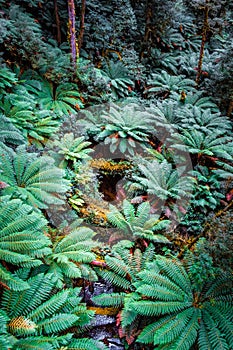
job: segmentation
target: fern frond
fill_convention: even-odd
[[[67,314],[58,314],[48,319],[41,321],[37,322],[38,331],[42,331],[47,335],[57,333],[59,333],[69,328],[73,325],[78,321],[79,317],[73,314],[69,314],[65,313]]]
[[[139,335],[137,339],[137,342],[148,344],[152,343],[154,342],[154,338],[157,333],[157,331],[161,328],[165,326],[169,323],[173,322],[176,317],[175,315],[171,315],[173,316],[168,316],[160,318],[159,320],[150,324],[145,327]]]
[[[26,282],[20,279],[17,275],[13,274],[0,264],[0,285],[6,288],[8,288],[15,291],[22,291],[29,288],[29,284]]]
[[[19,145],[24,143],[26,141],[25,140],[23,136],[15,126],[11,123],[10,119],[9,119],[2,114],[0,114],[0,142],[7,144],[14,145]]]
[[[8,325],[10,332],[14,335],[18,335],[18,336],[22,335],[24,336],[28,335],[33,334],[36,332],[37,325],[29,319],[22,316],[18,316],[18,317],[11,319]]]
[[[224,312],[221,308],[215,307],[212,305],[208,305],[208,310],[213,319],[218,327],[218,328],[224,335],[225,338],[229,346],[232,347],[233,345],[233,324],[232,313],[233,309],[230,303],[229,302],[227,306],[226,304],[226,311],[228,312]]]
[[[172,281],[176,284],[187,293],[188,292],[186,291],[191,292],[192,288],[192,286],[187,273],[184,267],[180,262],[181,261],[175,260],[171,261],[166,258],[162,256],[157,256],[156,263],[163,275],[165,275]]]
[[[185,328],[179,335],[177,340],[172,345],[174,349],[179,349],[183,350],[190,349],[195,342],[197,336],[197,332],[199,327],[198,318],[199,310],[192,309],[194,314],[192,317],[189,321]]]
[[[166,301],[181,301],[185,298],[184,297],[183,295],[177,295],[177,292],[167,288],[163,286],[159,286],[159,285],[155,287],[156,286],[145,284],[142,285],[137,288],[137,292],[148,297],[149,297]]]
[[[177,338],[181,338],[181,334],[186,327],[188,327],[192,319],[195,312],[195,310],[193,309],[187,309],[178,314],[175,318],[171,317],[172,318],[168,321],[167,321],[165,325],[161,325],[154,335],[154,344],[161,344],[174,342],[175,343],[177,342]],[[195,341],[196,337],[197,336],[193,336],[191,341]],[[197,319],[195,316],[194,319],[197,323]]]
[[[111,271],[105,270],[107,271],[102,270],[98,270],[98,276],[99,274],[102,278],[118,287],[128,290],[132,290],[132,286],[130,281],[127,280],[127,279],[120,276]]]
[[[208,329],[207,329],[205,324],[201,318],[200,325],[200,327],[198,333],[198,345],[200,349],[201,350],[213,350],[213,348],[210,341],[208,333]]]
[[[190,307],[193,303],[186,301],[148,301],[142,300],[142,301],[135,302],[130,304],[130,305],[134,311],[141,315],[148,316],[164,315],[164,314],[168,313],[177,312],[186,308]]]
[[[107,348],[102,342],[92,339],[82,338],[84,339],[76,339],[72,340],[68,347],[69,350],[94,350],[92,349],[99,350],[107,350]]]
[[[28,316],[30,319],[37,323],[40,320],[46,317],[50,317],[58,311],[67,301],[69,294],[69,290],[65,290],[58,293],[53,296],[48,300],[29,313]]]
[[[155,264],[148,264],[147,269],[142,271],[139,273],[139,277],[141,278],[144,283],[149,284],[155,286],[159,285],[167,288],[177,293],[177,294],[184,295],[184,292],[179,286],[178,283],[172,281],[167,277],[162,275],[158,269],[157,273],[155,269],[154,270]],[[191,297],[189,290],[185,292],[185,294]]]
[[[44,276],[43,274],[40,274],[27,280],[27,282],[30,286],[30,288],[20,293],[13,291],[5,290],[2,299],[2,303],[3,309],[7,310],[7,314],[11,317],[16,317],[28,313],[36,307],[40,305],[40,304],[45,298],[49,296],[54,286],[54,282],[51,275]],[[27,301],[30,300],[30,303]]]
[[[4,193],[15,192],[34,207],[47,208],[47,204],[61,204],[63,203],[62,199],[58,198],[58,194],[63,195],[68,188],[68,181],[63,178],[65,174],[62,170],[54,166],[54,160],[48,157],[41,156],[38,160],[36,154],[31,154],[26,152],[25,148],[19,147],[16,153],[7,148],[3,148],[1,144],[0,147],[1,151],[4,157],[4,162],[0,162],[0,167],[4,180],[9,186],[4,189]]]
[[[126,263],[121,260],[120,260],[117,258],[109,256],[106,256],[105,260],[107,264],[110,268],[113,271],[120,276],[125,277],[126,277],[127,274],[130,274],[130,268]]]
[[[124,304],[125,293],[109,293],[111,294],[100,295],[92,297],[92,300],[95,304],[103,306],[122,307]]]

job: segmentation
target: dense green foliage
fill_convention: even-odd
[[[229,350],[233,349],[232,270],[233,142],[232,138],[233,94],[232,23],[233,7],[230,0],[160,1],[100,0],[42,0],[0,1],[0,259],[0,348],[4,350],[34,349],[39,350],[72,350],[107,349],[106,342],[88,338],[88,331],[94,325],[95,309],[112,307],[117,313],[116,322],[120,338],[126,349],[191,350]],[[103,293],[86,301],[86,286],[92,287],[99,281],[110,284],[113,291],[109,294]],[[76,28],[70,28],[76,19]],[[70,11],[73,4],[77,11]]]

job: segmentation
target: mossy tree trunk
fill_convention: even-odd
[[[78,51],[76,38],[75,19],[75,7],[74,0],[68,0],[68,38],[70,43],[71,51],[71,57],[73,66],[74,66],[75,69],[77,65]]]

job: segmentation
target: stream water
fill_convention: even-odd
[[[109,315],[96,314],[93,319],[90,326],[91,326],[87,336],[92,339],[99,340],[103,342],[111,350],[124,350],[125,348],[118,334],[118,330],[116,326],[116,317]],[[93,307],[95,306],[91,298],[97,295],[112,293],[113,289],[109,283],[105,282],[95,282],[90,286],[86,286],[84,292],[84,300],[88,306]]]

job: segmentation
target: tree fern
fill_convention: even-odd
[[[147,262],[154,257],[155,253],[154,248],[152,244],[147,247],[143,254],[140,249],[131,250],[133,247],[133,242],[123,240],[112,247],[111,255],[106,255],[105,259],[108,268],[104,270],[97,268],[96,271],[100,275],[106,280],[110,282],[114,285],[122,288],[127,291],[132,291],[135,289],[132,283],[138,279],[137,275],[139,271],[143,270]],[[97,302],[104,303],[105,306],[117,306],[122,300],[122,295],[126,295],[121,293],[119,294],[114,294],[112,299],[106,295],[106,299],[102,295],[92,298]]]
[[[126,238],[131,239],[134,237],[137,238],[146,238],[152,241],[162,243],[169,243],[168,239],[161,234],[164,229],[169,225],[170,221],[168,220],[160,220],[158,215],[154,215],[150,214],[151,208],[149,202],[145,202],[140,204],[136,210],[133,204],[126,200],[124,200],[122,205],[123,213],[120,212],[117,208],[110,204],[110,211],[107,215],[108,221],[114,226],[121,230],[124,234]]]
[[[129,189],[134,192],[135,190],[140,193],[140,191],[146,191],[148,195],[155,196],[155,198],[160,200],[160,205],[156,205],[161,209],[163,205],[172,205],[174,201],[182,199],[185,200],[189,199],[192,190],[193,184],[193,179],[185,174],[185,169],[182,167],[178,167],[177,169],[173,169],[173,165],[166,160],[159,162],[157,160],[147,161],[149,160],[144,160],[138,164],[139,174],[133,174]]]
[[[40,21],[38,21],[34,11],[36,8],[38,11],[38,1],[36,4],[31,1],[29,3],[25,3],[20,6],[14,2],[9,5],[11,6],[4,6],[4,10],[5,16],[1,17],[0,21],[1,23],[1,41],[8,56],[12,58],[15,63],[26,64],[26,68],[31,67],[51,79],[59,81],[61,78],[67,78],[68,74],[72,74],[72,69],[69,64],[69,54],[64,50],[58,46],[55,40],[48,36],[48,32],[44,32]],[[47,23],[49,27],[53,25],[51,21],[49,21],[48,16],[42,24]],[[46,9],[42,17],[47,16],[47,9]],[[17,60],[15,55],[17,51]],[[33,12],[34,16],[30,13]]]
[[[67,190],[68,181],[63,179],[64,171],[54,166],[54,161],[52,158],[45,156],[39,157],[35,154],[31,153],[26,153],[25,147],[19,147],[15,152],[2,144],[0,147],[2,156],[0,165],[1,173],[1,178],[8,186],[3,191],[4,194],[10,194],[22,199],[25,202],[35,207],[42,208],[47,208],[49,204],[60,204],[64,203],[61,197]]]
[[[152,78],[147,82],[147,87],[144,93],[150,96],[152,95],[163,96],[167,97],[172,92],[180,92],[184,90],[185,92],[194,91],[195,91],[195,81],[187,78],[184,77],[186,76],[180,75],[174,76],[170,75],[165,71],[161,71],[161,73],[157,74],[152,74]]]
[[[217,129],[213,132],[209,132],[207,135],[201,130],[191,130],[187,129],[182,131],[182,134],[177,134],[173,135],[172,141],[172,147],[178,150],[190,152],[188,153],[192,154],[196,154],[199,158],[208,157],[216,157],[220,158],[224,160],[232,160],[232,141],[231,137],[224,134],[221,129]]]
[[[122,62],[116,62],[110,61],[106,63],[105,63],[102,70],[100,70],[101,75],[105,78],[107,83],[110,84],[110,87],[112,91],[113,98],[116,99],[120,97],[125,97],[129,95],[132,88],[134,84],[130,76],[129,72]]]
[[[80,93],[76,84],[72,83],[62,83],[56,86],[56,85],[45,80],[39,79],[41,80],[28,80],[26,86],[28,91],[33,93],[36,97],[36,98],[42,109],[50,110],[58,116],[68,115],[71,113],[76,113],[83,105],[83,104],[80,98]]]
[[[48,272],[53,273],[57,280],[57,285],[60,289],[64,284],[67,280],[69,284],[70,279],[77,278],[84,278],[88,280],[97,280],[96,274],[90,265],[90,263],[96,259],[96,257],[92,250],[96,246],[96,242],[93,240],[95,233],[89,228],[80,226],[80,227],[73,230],[64,236],[57,236],[57,239],[53,242],[52,254],[47,255],[45,262],[46,265],[41,268],[48,270]],[[41,267],[38,268],[40,271]]]
[[[233,328],[232,317],[232,297],[231,290],[233,283],[232,276],[228,274],[213,276],[200,284],[189,267],[184,267],[178,260],[157,256],[156,260],[148,264],[144,270],[139,273],[139,279],[135,284],[137,292],[139,296],[138,300],[129,297],[128,308],[137,314],[152,320],[142,331],[138,337],[137,341],[144,343],[153,343],[160,349],[180,349],[186,350],[191,349],[193,344],[198,340],[200,349],[230,349],[232,346],[232,332]],[[153,316],[160,317],[153,323]],[[224,291],[224,285],[229,287]]]
[[[5,66],[1,66],[0,69],[0,93],[1,95],[5,95],[8,88],[10,88],[15,85],[18,81],[18,80],[15,73],[12,72],[9,68]]]
[[[104,140],[104,144],[110,144],[110,150],[113,154],[118,148],[123,155],[128,151],[130,155],[134,155],[136,151],[137,151],[146,144],[149,146],[148,141],[148,137],[151,133],[150,128],[154,120],[154,116],[146,109],[139,105],[130,103],[125,106],[118,106],[114,104],[110,104],[110,110],[107,112],[103,112],[102,115],[103,130],[97,135],[97,140]]]
[[[107,350],[108,348],[102,343],[98,341],[93,339],[84,338],[82,339],[76,339],[72,340],[70,344],[68,345],[67,349],[74,350],[91,350],[95,349],[96,350]]]
[[[206,134],[212,133],[218,128],[221,130],[222,134],[229,134],[232,126],[231,122],[228,118],[221,116],[219,112],[218,113],[214,113],[209,109],[202,110],[201,108],[194,106],[191,108],[184,108],[180,110],[182,129],[189,130],[194,130],[200,131]]]
[[[11,93],[6,96],[1,104],[1,108],[3,112],[16,127],[21,131],[25,138],[28,138],[31,143],[35,139],[38,143],[43,141],[47,138],[58,131],[60,125],[59,121],[55,119],[54,114],[50,111],[44,109],[38,108],[38,102],[35,97],[35,96],[28,92],[26,88],[22,85],[17,85]]]
[[[187,106],[188,108],[192,109],[192,107],[196,107],[204,110],[209,109],[210,109],[213,114],[213,112],[217,113],[219,112],[219,108],[218,107],[214,101],[213,98],[204,95],[202,91],[196,91],[191,93],[185,94],[184,99],[182,99],[182,95],[175,92],[174,92],[170,95],[171,99],[177,101],[180,107],[183,105],[183,106]]]
[[[161,50],[156,48],[153,48],[151,51],[151,57],[153,58],[155,65],[155,70],[158,71],[162,68],[162,69],[170,72],[174,74],[177,74],[178,72],[178,58],[176,54],[177,53],[169,52],[170,53],[165,52],[161,52]]]
[[[15,126],[11,123],[10,119],[9,119],[2,114],[0,116],[0,142],[11,145],[19,145],[24,143],[25,141],[24,137],[23,136]]]
[[[123,240],[113,246],[111,254],[106,256],[105,260],[107,264],[107,269],[102,269],[98,268],[96,273],[113,285],[121,289],[121,292],[117,293],[104,294],[92,297],[92,300],[98,305],[115,307],[121,310],[120,313],[121,324],[124,328],[125,333],[130,337],[131,333],[136,331],[139,318],[138,314],[130,307],[130,303],[138,299],[138,294],[134,293],[135,289],[134,283],[138,282],[138,273],[144,269],[148,261],[150,261],[155,255],[155,250],[153,245],[151,244],[147,247],[143,253],[140,249],[134,249],[132,242]]]
[[[22,201],[18,199],[13,199],[11,200],[7,197],[2,197],[0,204],[0,257],[1,261],[7,264],[9,263],[19,267],[20,266],[34,267],[42,264],[41,258],[47,255],[51,252],[50,247],[51,243],[48,237],[47,238],[43,232],[46,228],[47,221],[38,213],[33,211],[32,207],[22,203]],[[1,279],[4,286],[17,290],[27,288],[27,283],[23,281],[15,275],[1,266]]]
[[[81,323],[81,326],[90,322],[90,318],[93,316],[93,312],[87,310],[84,304],[80,303],[81,299],[79,296],[80,288],[70,289],[66,289],[59,292],[55,293],[55,280],[51,274],[39,274],[27,280],[30,288],[22,292],[11,291],[7,290],[3,292],[2,301],[2,312],[8,319],[7,332],[7,336],[14,335],[10,340],[11,349],[27,349],[28,347],[38,349],[59,349],[63,344],[71,347],[76,346],[79,339],[72,340],[72,333],[62,334],[63,330],[67,332],[73,325],[79,327],[83,313],[88,316],[85,323]],[[101,346],[97,341],[96,345]]]
[[[60,167],[65,168],[68,164],[69,161],[76,163],[76,161],[81,160],[86,160],[91,159],[90,155],[88,154],[92,152],[92,150],[87,147],[91,145],[91,143],[87,141],[86,142],[84,137],[75,137],[73,133],[67,133],[59,140],[55,140],[49,144],[49,147],[53,148],[52,149],[52,154],[54,155],[56,150],[60,156],[61,160],[59,166]],[[48,143],[47,146],[48,147]]]

